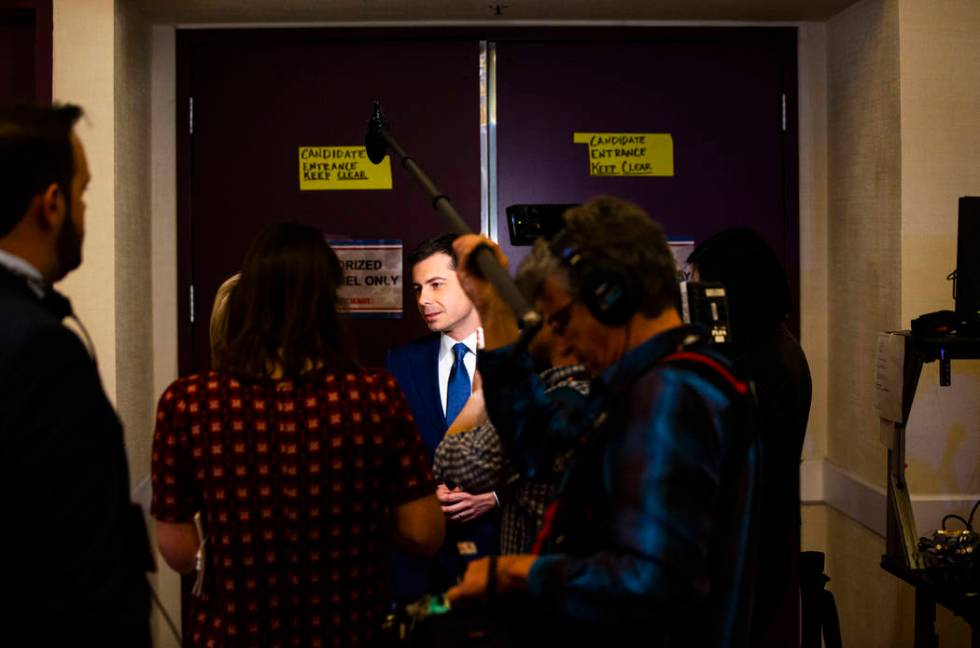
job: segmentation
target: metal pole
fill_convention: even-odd
[[[414,158],[406,153],[383,125],[383,118],[379,119],[380,111],[376,104],[375,115],[370,124],[368,137],[381,135],[388,147],[400,160],[401,164],[419,183],[431,199],[433,207],[447,218],[451,231],[459,235],[473,233],[452,205],[448,197],[442,193],[416,163]],[[498,262],[490,249],[486,246],[475,249],[472,259],[479,271],[494,287],[504,301],[514,313],[522,330],[528,332],[536,329],[541,323],[540,315],[528,304],[508,274]]]

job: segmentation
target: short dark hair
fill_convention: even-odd
[[[722,282],[726,289],[732,328],[732,337],[736,344],[741,340],[750,339],[759,334],[768,334],[772,328],[785,320],[790,312],[792,303],[788,281],[782,265],[775,253],[760,233],[749,228],[732,228],[718,232],[698,245],[688,258],[688,263],[696,266],[701,280]]]
[[[407,258],[407,264],[409,269],[413,268],[416,264],[438,253],[447,254],[451,260],[451,267],[455,268],[457,260],[453,245],[458,235],[453,233],[447,233],[429,238],[423,241],[411,252]]]
[[[0,237],[5,236],[16,227],[25,214],[33,198],[42,193],[52,184],[58,184],[69,199],[71,194],[71,182],[75,172],[74,158],[70,136],[75,124],[82,114],[82,109],[75,105],[67,104],[50,106],[23,104],[0,106]]]
[[[266,228],[254,239],[244,259],[239,280],[228,297],[227,336],[226,346],[220,352],[219,365],[223,369],[252,378],[265,378],[278,367],[285,377],[295,377],[313,370],[325,369],[340,371],[350,368],[353,364],[342,338],[337,311],[338,301],[337,291],[342,284],[342,268],[337,256],[316,228],[297,224],[276,224]]]
[[[615,270],[626,282],[626,289],[635,294],[638,313],[654,318],[668,308],[676,306],[679,300],[676,264],[661,226],[636,204],[617,198],[604,196],[595,198],[582,205],[568,209],[564,215],[565,226],[552,240],[548,250],[554,255],[554,247],[574,249],[583,257],[586,268],[591,263]],[[570,292],[574,298],[580,299],[581,286],[577,284],[576,273],[568,272]]]

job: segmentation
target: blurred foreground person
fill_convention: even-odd
[[[393,544],[406,551],[427,554],[436,551],[443,539],[444,523],[424,447],[400,390],[386,371],[360,369],[345,357],[336,310],[342,275],[338,259],[316,229],[298,225],[275,225],[262,232],[248,249],[238,281],[228,296],[224,346],[217,348],[220,370],[179,378],[160,398],[153,448],[153,507],[160,550],[170,566],[182,573],[192,572],[201,542],[192,521],[198,511],[205,529],[202,591],[184,634],[194,646],[376,645],[390,596],[389,555]]]
[[[750,229],[736,228],[720,232],[697,246],[688,259],[699,280],[720,282],[726,287],[733,341],[720,349],[742,374],[754,381],[758,403],[756,422],[764,457],[760,494],[760,524],[765,530],[759,541],[760,559],[752,621],[752,646],[795,646],[799,641],[799,595],[798,561],[800,549],[800,460],[811,402],[812,384],[807,360],[799,343],[785,325],[791,308],[790,292],[784,270],[772,249],[758,233]]]
[[[511,615],[520,614],[513,639],[531,645],[544,641],[656,646],[729,646],[745,644],[751,603],[752,550],[751,521],[756,455],[752,426],[747,422],[747,385],[733,376],[725,359],[710,349],[701,329],[683,324],[678,314],[674,262],[661,228],[633,203],[601,197],[565,213],[565,229],[546,245],[552,263],[538,303],[547,326],[570,346],[595,377],[585,408],[566,408],[547,397],[526,353],[514,353],[505,345],[516,337],[515,318],[489,285],[470,271],[469,256],[482,239],[467,236],[456,243],[462,285],[478,308],[485,330],[487,351],[478,359],[488,413],[513,456],[542,435],[581,437],[555,504],[549,510],[534,554],[508,555],[472,563],[462,583],[447,593],[454,605],[486,597],[515,602]]]
[[[149,647],[149,594],[144,572],[154,569],[141,509],[130,501],[129,475],[121,424],[104,392],[87,335],[85,344],[62,320],[75,319],[69,302],[51,286],[80,265],[85,227],[85,193],[90,177],[83,146],[73,129],[82,112],[77,106],[0,106],[0,445],[0,505],[4,518],[2,553],[7,558],[3,577],[4,601],[0,621],[5,644],[31,646],[91,645]]]

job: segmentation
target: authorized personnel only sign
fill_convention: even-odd
[[[356,317],[401,318],[403,306],[402,245],[400,240],[374,239],[360,240],[331,241],[330,245],[336,252],[343,268],[344,282],[339,292],[340,300],[340,312]]]

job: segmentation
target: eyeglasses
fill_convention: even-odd
[[[570,320],[573,301],[569,301],[566,305],[558,309],[546,319],[546,324],[550,326],[555,335],[563,335],[567,327]]]

